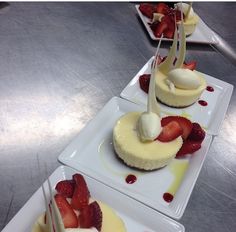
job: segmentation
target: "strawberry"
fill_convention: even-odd
[[[152,75],[148,74],[144,74],[140,76],[139,79],[140,88],[145,92],[148,93],[149,86],[150,80],[150,76]]]
[[[192,122],[188,119],[184,117],[178,116],[169,116],[162,118],[161,122],[161,126],[163,127],[167,125],[169,123],[173,121],[177,122],[180,126],[182,128],[183,132],[182,136],[183,140],[186,140],[191,132],[193,127],[193,126]]]
[[[184,68],[192,70],[196,69],[196,61],[193,61],[188,63],[184,62],[183,67]]]
[[[86,183],[82,175],[77,173],[73,175],[73,179],[75,182],[75,187],[73,195],[71,200],[71,204],[74,209],[81,209],[86,206],[88,205],[90,194]]]
[[[158,23],[154,32],[154,35],[158,38],[160,38],[162,34],[163,34],[166,29],[168,29],[168,25],[167,21],[166,21],[162,19],[160,23]]]
[[[59,194],[60,194],[67,198],[71,198],[72,197],[74,192],[75,182],[74,180],[64,180],[59,182],[58,182],[55,188]]]
[[[182,146],[176,155],[177,159],[179,157],[185,156],[183,155],[191,154],[200,149],[201,147],[201,142],[197,141],[190,140],[186,140],[186,142],[185,140]]]
[[[205,132],[198,123],[193,123],[193,127],[189,136],[188,139],[191,140],[202,142],[204,140],[205,136]]]
[[[160,134],[156,139],[162,142],[167,142],[171,141],[175,139],[179,136],[182,135],[183,131],[180,125],[176,121],[172,121],[170,122],[162,128],[162,130]]]
[[[150,27],[153,32],[154,33],[159,23],[160,22],[156,21],[152,23],[149,23]]]
[[[64,225],[65,228],[77,228],[79,224],[77,215],[75,213],[71,206],[67,201],[65,197],[59,194],[56,194],[54,198],[55,198],[56,203],[60,212]]]
[[[167,4],[163,3],[159,3],[154,7],[155,13],[165,14],[163,15],[165,15],[169,13],[170,13],[171,10]]]
[[[81,210],[80,213],[79,217],[80,225],[81,228],[89,228],[94,227],[99,231],[101,231],[102,223],[102,212],[99,205],[95,200],[94,202],[88,205]]]
[[[172,22],[171,25],[170,23],[168,29],[164,31],[164,37],[167,38],[171,39],[175,36],[174,35],[175,30],[173,26],[171,26]]]
[[[175,25],[174,16],[172,15],[167,15],[162,18],[162,22],[165,22],[168,26],[166,30],[164,30],[164,36],[167,38],[173,38],[175,30]]]
[[[151,4],[147,3],[141,3],[139,7],[139,9],[143,15],[151,19],[153,18],[154,8],[155,7]]]

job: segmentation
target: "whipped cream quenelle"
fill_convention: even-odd
[[[194,11],[192,7],[192,4],[183,3],[179,3],[175,4],[175,6],[177,9],[181,11],[181,8],[185,17],[183,24],[184,24],[185,34],[188,35],[192,34],[195,30],[196,26],[197,25],[199,21],[199,17],[198,16]],[[178,24],[180,24],[179,21]]]
[[[152,112],[143,112],[139,118],[138,123],[138,129],[139,135],[142,141],[152,141],[156,138],[157,138],[161,131],[162,130],[160,121],[160,117],[156,114]]]
[[[197,89],[201,84],[199,77],[194,71],[187,69],[178,68],[171,70],[168,74],[168,80],[177,88],[184,89],[188,90]]]
[[[179,26],[179,37],[177,29],[176,29],[173,42],[168,54],[165,60],[160,64],[159,68],[156,72],[156,97],[163,103],[169,106],[178,107],[185,107],[190,105],[197,101],[200,96],[206,87],[206,82],[202,74],[196,71],[183,68],[184,63],[185,59],[186,49],[186,43],[185,28],[182,20]],[[178,57],[177,55],[178,41],[179,43],[179,48]]]

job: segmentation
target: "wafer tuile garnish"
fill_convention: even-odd
[[[159,42],[155,55],[153,62],[151,65],[151,74],[149,88],[148,94],[147,111],[142,113],[139,118],[137,124],[138,133],[140,138],[143,142],[148,141],[152,141],[159,135],[161,131],[160,116],[160,112],[161,112],[159,103],[156,100],[155,88],[155,84],[156,72],[158,69],[159,63],[158,65],[159,51],[160,47],[163,35],[162,35],[159,41]]]
[[[65,230],[63,222],[61,215],[54,198],[52,192],[51,184],[49,180],[47,178],[47,182],[50,195],[51,203],[48,202],[45,190],[44,185],[42,185],[43,194],[45,203],[46,211],[46,224],[47,224],[49,228],[49,232],[65,232]]]

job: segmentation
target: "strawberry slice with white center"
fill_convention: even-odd
[[[101,231],[102,223],[102,212],[100,207],[98,203],[96,201],[92,203],[85,207],[81,210],[79,215],[80,227],[83,228],[89,228],[94,227],[99,231]]]
[[[161,126],[163,127],[165,126],[169,123],[173,121],[175,121],[179,124],[183,131],[182,137],[185,141],[187,139],[190,134],[192,130],[193,126],[192,122],[188,119],[184,117],[178,116],[168,116],[163,118],[162,118],[161,122]]]
[[[162,142],[169,142],[173,140],[182,135],[183,131],[182,127],[180,126],[178,122],[174,121],[172,121],[170,122],[164,126],[160,134],[156,139]]]
[[[65,228],[77,228],[79,224],[78,218],[71,206],[67,201],[65,197],[59,194],[56,194],[54,198],[55,198],[56,203],[61,215],[64,225]]]
[[[75,189],[72,197],[71,204],[74,209],[79,210],[88,205],[90,194],[86,183],[83,176],[82,175],[77,173],[73,175],[73,179],[75,182]]]

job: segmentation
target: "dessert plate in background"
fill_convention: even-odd
[[[67,148],[63,151],[59,157],[59,161],[80,171],[85,174],[102,182],[140,202],[171,217],[178,219],[182,216],[198,176],[212,140],[212,136],[207,134],[202,144],[202,148],[189,158],[177,160],[175,158],[171,164],[161,169],[149,172],[133,169],[125,165],[122,161],[118,159],[113,150],[112,137],[112,133],[114,125],[121,115],[131,111],[144,111],[145,107],[120,98],[115,97],[110,100],[88,125],[83,129]],[[172,191],[175,196],[171,203],[166,202],[163,197],[164,193]],[[128,184],[125,179],[130,176],[131,183],[134,176],[138,179],[132,184]]]
[[[87,176],[84,176],[89,188],[91,194],[94,198],[102,201],[106,203],[113,208],[120,217],[121,217],[125,224],[128,232],[134,232],[132,231],[141,232],[147,231],[150,232],[154,231],[167,232],[183,232],[185,231],[183,226],[177,222],[159,213],[128,197],[127,196],[116,191]],[[42,188],[39,188],[35,193],[23,207],[1,232],[10,232],[14,231],[21,232],[30,232],[33,225],[38,216],[44,212],[45,206]],[[54,187],[58,181],[65,179],[71,179],[72,176],[76,171],[68,167],[61,166],[54,171],[54,173],[48,178]],[[47,191],[47,184],[44,184]],[[49,196],[48,190],[47,195]]]
[[[198,43],[209,44],[214,44],[218,43],[217,38],[216,40],[215,34],[203,21],[199,16],[199,23],[198,23],[194,32],[186,38],[186,42]],[[148,33],[152,40],[159,40],[159,38],[155,37],[152,30],[151,29],[149,23],[150,23],[150,19],[143,15],[139,9],[139,5],[137,5],[135,6],[139,16],[141,19]],[[166,41],[172,41],[172,39],[164,38],[161,40]]]
[[[233,85],[215,78],[206,74],[202,74],[206,80],[208,86],[213,87],[214,91],[212,92],[205,90],[201,95],[200,99],[207,102],[207,106],[201,106],[198,102],[188,107],[180,108],[176,108],[170,107],[160,103],[163,115],[181,115],[189,118],[191,121],[200,123],[207,131],[207,133],[213,135],[217,135],[225,116],[230,100],[233,90]],[[140,88],[139,81],[139,76],[145,73],[150,75],[151,71],[151,64],[153,56],[143,67],[124,89],[119,96],[137,104],[146,105],[147,103],[147,94]]]

